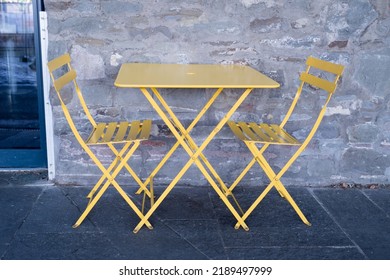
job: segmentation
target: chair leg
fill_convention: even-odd
[[[107,181],[93,198],[89,202],[86,208],[82,214],[76,222],[76,223],[71,227],[76,228],[81,225],[81,224],[96,204],[107,189],[109,187],[110,183],[111,182]]]
[[[235,188],[241,181],[245,175],[246,175],[256,162],[256,158],[255,155],[252,159],[240,174],[229,188],[229,191],[232,192]],[[265,144],[258,152],[257,154],[263,154],[265,151],[269,146],[269,144]],[[252,152],[251,148],[247,142],[245,142],[251,152]],[[283,196],[282,192],[278,190],[279,193],[282,198]]]
[[[261,155],[262,156],[265,151],[269,146],[269,144],[264,145],[260,150],[258,149],[254,143],[246,142],[245,143],[250,151],[254,156],[253,160],[258,163],[258,159]],[[275,187],[281,197],[284,197],[282,190],[280,189],[278,185],[275,185]],[[262,169],[266,168],[268,171],[272,171],[271,167],[267,164],[269,166],[264,166],[260,165]]]
[[[283,189],[283,194],[286,199],[290,204],[301,219],[306,225],[311,226],[311,224],[307,219],[294,200],[285,188],[282,183],[279,180],[275,183],[280,186],[278,187]]]
[[[93,188],[92,189],[87,196],[88,199],[90,204],[92,200],[94,196],[94,195],[98,190],[101,186],[103,184],[104,180],[108,180],[107,176],[103,172],[102,176],[100,178]],[[119,156],[120,157],[122,157],[126,150],[130,147],[131,143],[132,142],[129,142],[125,144],[125,146],[121,149],[120,153],[117,153],[116,156],[115,161],[114,159],[108,168],[107,167],[107,171],[109,174],[118,163]]]
[[[153,178],[152,176],[150,179],[150,184],[149,182],[150,188],[149,187],[150,197],[150,207],[152,207],[154,203],[155,198],[154,195]],[[142,214],[145,214],[145,203],[147,194],[148,193],[144,192],[143,197],[141,210]]]
[[[151,194],[150,192],[147,188],[142,181],[134,171],[129,165],[126,161],[124,166],[133,178],[138,184],[139,185],[141,190],[144,191],[150,198]],[[108,144],[108,145],[115,155],[117,155],[121,161],[123,160],[122,156],[118,153],[117,149],[112,144]]]
[[[273,183],[271,182],[265,189],[252,204],[244,214],[241,219],[245,221],[253,211],[273,187]],[[235,229],[238,229],[240,226],[240,224],[236,222]]]
[[[109,148],[110,148],[116,157],[116,158],[107,169],[108,172],[111,172],[113,168],[117,165],[119,161],[123,161],[123,155],[126,150],[127,150],[131,143],[129,142],[125,144],[125,145],[120,152],[111,144],[107,144]],[[129,165],[126,161],[124,166],[136,182],[140,185],[140,189],[142,189],[150,197],[150,193],[148,189],[144,187],[143,183],[142,182],[138,176]],[[105,175],[103,174],[99,180],[87,196],[87,198],[91,201],[94,195],[104,181],[104,179],[107,179]]]
[[[311,226],[311,223],[307,219],[291,196],[287,190],[281,182],[280,179],[291,165],[294,162],[291,160],[286,164],[278,174],[275,173],[262,154],[257,148],[254,143],[249,143],[248,147],[254,156],[256,160],[267,176],[271,181],[265,189],[258,197],[248,210],[245,213],[242,218],[244,221],[248,217],[273,187],[275,187],[281,195],[281,196],[286,198],[286,199],[290,204],[301,219],[306,225]],[[236,230],[241,226],[237,223],[235,226]],[[296,158],[296,154],[294,154],[292,158]]]
[[[110,185],[113,185],[119,193],[133,210],[141,220],[145,217],[138,208],[127,195],[116,181],[115,179],[119,173],[123,168],[131,156],[138,147],[140,143],[139,141],[135,141],[130,149],[129,146],[131,145],[125,145],[122,149],[119,154],[123,155],[127,151],[126,155],[120,162],[118,166],[114,169],[112,173],[107,169],[106,169],[92,152],[86,145],[83,147],[98,167],[103,173],[103,177],[107,179],[106,183],[102,186],[96,195],[92,199],[82,214],[76,222],[73,227],[75,228],[79,226],[93,208]],[[151,229],[152,225],[146,219],[145,223],[147,227]],[[110,166],[111,170],[116,164],[114,164],[118,159],[117,157]],[[95,189],[98,190],[100,186]]]
[[[263,155],[260,155],[256,158],[259,160],[257,161],[262,163],[262,165],[266,167],[265,172],[269,179],[273,182],[275,187],[278,191],[290,204],[304,223],[309,226],[311,226],[311,224],[307,219],[298,206],[289,193],[280,180],[280,179],[288,169],[294,161],[289,161],[282,169],[278,174],[275,174],[275,173],[270,166],[266,160]]]

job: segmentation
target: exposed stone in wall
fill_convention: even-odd
[[[231,1],[176,0],[172,1],[152,0],[137,1],[123,0],[106,1],[90,0],[45,0],[49,24],[49,57],[53,58],[65,52],[70,52],[86,100],[97,120],[139,119],[150,118],[154,123],[151,140],[143,143],[132,159],[131,166],[145,178],[176,141],[140,91],[114,88],[114,80],[122,63],[130,62],[181,63],[216,63],[248,65],[270,76],[281,84],[281,88],[273,90],[254,90],[234,115],[233,119],[261,122],[281,122],[299,84],[298,73],[304,70],[304,62],[309,55],[344,64],[346,69],[320,128],[308,148],[285,175],[284,182],[288,185],[328,185],[342,183],[369,183],[388,184],[390,180],[390,50],[390,0],[360,0],[348,1],[330,0],[308,1],[245,0]],[[52,97],[54,116],[57,159],[57,180],[62,183],[88,183],[101,175],[70,133],[57,100]],[[227,184],[231,183],[252,157],[247,148],[235,138],[225,127],[204,152]],[[213,92],[209,90],[162,90],[162,94],[187,126]],[[304,139],[324,100],[317,95],[308,93],[299,103],[295,113],[285,127],[298,138]],[[227,89],[192,132],[195,139],[199,144],[235,100],[239,92]],[[155,178],[156,185],[168,183],[189,157],[180,150]],[[74,94],[67,92],[65,98],[77,125],[85,136],[89,133],[89,127]],[[295,150],[287,147],[269,149],[266,154],[272,165],[281,168]],[[206,185],[207,181],[194,166],[186,174],[179,184]],[[267,184],[266,177],[256,165],[242,183],[248,185]],[[96,151],[106,164],[110,161],[110,152],[99,146]],[[133,184],[126,175],[119,179]]]

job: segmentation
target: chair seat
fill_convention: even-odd
[[[268,124],[262,123],[258,124],[253,122],[248,123],[244,122],[237,122],[229,121],[228,124],[231,129],[236,136],[241,140],[245,142],[262,143],[266,144],[287,145],[302,145],[298,140],[276,124]]]
[[[98,123],[91,133],[86,142],[87,145],[93,145],[113,143],[121,143],[138,141],[147,140],[149,137],[151,129],[151,120],[143,120],[145,121],[122,122]]]

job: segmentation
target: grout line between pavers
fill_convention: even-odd
[[[178,232],[175,229],[164,222],[166,220],[162,220],[162,224],[168,228],[173,232],[176,234],[183,240],[187,243],[193,248],[201,254],[205,256],[207,259],[211,260],[211,258],[198,248],[197,247],[197,246],[188,240]]]
[[[390,217],[387,212],[374,201],[362,190],[359,191],[375,206],[381,211],[384,213],[387,218],[390,218]]]
[[[119,248],[115,244],[106,232],[102,230],[99,226],[90,219],[89,218],[87,214],[87,216],[85,219],[86,219],[91,222],[91,223],[98,231],[98,233],[104,235],[108,242],[110,242],[113,247],[121,254],[121,252]],[[80,213],[84,213],[83,212],[79,207],[75,201],[66,193],[59,187],[56,184],[55,187],[59,189],[60,192],[64,195],[66,199],[68,199],[71,203],[73,205],[77,208]]]
[[[224,239],[222,235],[222,232],[219,220],[217,216],[217,214],[215,210],[215,204],[213,202],[211,195],[211,194],[208,190],[207,194],[208,193],[209,200],[212,206],[213,210],[213,214],[216,218],[217,222],[217,232],[222,244],[223,250],[227,259],[230,259],[227,251],[227,247],[225,243]]]
[[[360,247],[352,238],[340,224],[337,220],[330,212],[320,200],[316,195],[312,189],[308,188],[309,193],[310,193],[313,197],[330,217],[333,221],[341,230],[347,237],[356,247],[360,253],[364,256],[365,259],[369,259],[362,249]]]
[[[295,245],[289,246],[276,246],[278,245],[272,246],[266,246],[260,245],[262,246],[231,246],[226,248],[233,249],[268,249],[287,249],[285,248],[292,249],[312,249],[321,248],[340,249],[357,249],[356,246],[353,245],[337,246],[293,246]]]
[[[59,190],[65,197],[65,198],[69,200],[71,204],[75,206],[79,212],[81,214],[85,211],[81,210],[77,203],[69,196],[71,195],[69,195],[63,191],[61,187],[57,186],[54,186],[59,189]],[[97,224],[96,224],[90,219],[89,218],[87,214],[87,217],[84,218],[89,221],[90,221],[92,225],[98,229],[99,233],[102,233],[101,229],[99,228]]]
[[[205,256],[207,259],[211,259],[210,257],[203,252],[192,243],[188,240],[172,227],[168,224],[167,225],[166,221],[173,221],[171,220],[178,221],[187,221],[190,219],[169,219],[160,217],[158,213],[157,212],[159,211],[157,211],[151,216],[158,220],[161,224],[169,229],[173,232],[188,244],[197,251],[201,254]],[[133,202],[138,205],[139,208],[141,206],[139,201],[135,200],[133,196],[127,192],[126,193],[128,195],[132,198]],[[212,219],[193,219],[196,220],[214,220]]]

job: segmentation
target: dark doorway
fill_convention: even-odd
[[[42,81],[38,16],[41,9],[40,1],[32,0],[2,0],[0,4],[0,127],[0,168],[18,168],[47,167],[46,152],[46,143],[45,138]]]

